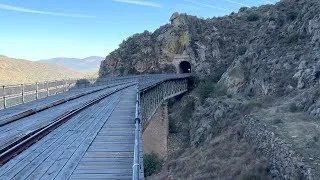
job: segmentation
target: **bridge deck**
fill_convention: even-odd
[[[109,85],[92,87],[82,88],[75,88],[63,93],[58,94],[43,98],[39,99],[35,101],[26,102],[26,103],[11,107],[7,109],[2,109],[0,112],[0,125],[1,125],[14,117],[20,117],[24,115],[25,115],[31,111],[38,111],[43,109],[48,108],[65,101],[68,101],[77,97],[91,93],[103,88],[116,86],[115,85],[117,84],[111,84]]]
[[[122,96],[118,105],[100,131],[86,152],[73,173],[70,179],[131,179],[132,177],[133,154],[134,148],[134,136],[135,124],[134,126],[135,111],[136,89],[134,87],[127,90]],[[142,173],[140,177],[144,177]]]
[[[131,179],[132,171],[134,135],[134,126],[135,94],[136,87],[130,87],[106,98],[99,103],[92,106],[80,113],[36,143],[11,160],[0,168],[0,179],[95,179]]]
[[[37,113],[27,117],[20,119],[11,123],[0,127],[0,148],[13,142],[25,134],[54,121],[58,117],[67,112],[71,110],[81,106],[86,102],[103,94],[109,93],[114,91],[114,88],[108,88],[101,91],[72,100],[62,104]],[[21,107],[19,106],[11,108],[14,109],[18,109]],[[120,85],[118,87],[122,87],[125,85]]]

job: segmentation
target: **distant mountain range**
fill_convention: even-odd
[[[75,58],[73,58],[61,57],[37,61],[37,62],[44,63],[54,64],[63,66],[68,68],[69,69],[83,73],[94,73],[99,71],[101,61],[105,59],[104,57],[92,56],[89,57],[81,59]]]
[[[20,59],[16,59],[5,56],[0,55],[0,85],[7,84],[13,84],[30,83],[47,81],[67,79],[80,78],[84,78],[86,74],[75,71],[69,69],[63,66],[54,64],[42,63],[31,61]]]

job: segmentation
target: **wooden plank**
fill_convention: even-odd
[[[113,169],[131,169],[132,167],[132,162],[130,161],[126,162],[122,162],[119,164],[114,163],[114,162],[106,164],[84,165],[79,165],[77,166],[77,170],[87,170],[92,169],[96,170]],[[76,170],[75,173],[77,173]],[[102,171],[101,173],[103,173]]]
[[[104,162],[113,163],[122,162],[126,163],[127,162],[131,162],[133,165],[133,160],[130,156],[129,158],[127,157],[103,157],[99,156],[101,157],[84,157],[82,158],[80,163],[78,164],[89,162]]]
[[[130,145],[132,144],[127,145],[121,144],[116,144],[118,145],[113,144],[112,146],[108,145],[100,146],[90,146],[90,149],[89,147],[88,152],[104,152],[108,151],[125,152],[132,151],[134,150],[134,146]]]
[[[0,127],[0,146],[5,146],[2,142],[3,139],[4,143],[8,143],[11,139],[11,141],[20,136],[24,132],[28,132],[33,130],[37,127],[41,126],[43,124],[47,124],[51,122],[59,115],[71,108],[74,108],[80,106],[79,104],[86,102],[89,100],[106,93],[113,91],[113,88],[111,88],[107,89],[107,90],[81,97],[81,98],[69,101],[59,106],[54,107],[38,113],[29,117],[27,117],[6,125],[7,126]],[[10,133],[7,132],[10,131]]]
[[[103,114],[98,115],[104,120],[102,120],[99,118],[95,120],[100,123],[93,129],[96,131],[91,132],[80,145],[77,149],[69,159],[63,163],[64,162],[56,162],[50,169],[42,178],[43,179],[50,179],[54,177],[54,178],[59,179],[67,179],[69,178],[76,167],[78,163],[81,159],[86,150],[89,146],[97,134],[99,130],[103,125],[108,118],[111,113],[114,109],[116,107],[115,104],[118,103],[118,95],[117,94],[117,98],[112,104],[107,111],[99,111]],[[59,165],[61,164],[65,165],[63,166]],[[103,103],[102,106],[104,106]]]
[[[90,167],[97,166],[101,167],[105,166],[122,165],[128,165],[132,166],[132,161],[127,161],[127,158],[126,161],[81,161],[78,165],[79,168],[84,167]]]
[[[92,121],[87,121],[88,125],[89,126],[83,126],[78,130],[77,131],[80,135],[76,136],[76,137],[70,145],[66,148],[61,149],[61,153],[59,153],[59,157],[60,158],[55,157],[57,158],[50,157],[50,161],[42,163],[41,169],[42,170],[37,172],[37,168],[28,178],[31,179],[38,179],[43,176],[43,174],[47,172],[45,171],[50,171],[46,174],[48,175],[49,173],[50,177],[46,177],[46,180],[47,179],[53,176],[54,177],[59,171],[68,160],[73,154],[80,145],[90,133],[100,127],[96,125],[99,125],[99,121],[101,123],[100,119],[96,118]],[[108,109],[101,108],[99,113],[95,113],[96,116],[100,116],[96,114],[100,114],[107,112],[108,114]],[[111,106],[112,104],[108,105]]]
[[[89,130],[94,127],[95,123],[93,121],[93,123],[91,122],[95,119],[89,118],[92,121],[84,121],[85,123],[76,130],[72,128],[72,131],[67,131],[73,133],[62,145],[62,146],[57,147],[53,147],[54,151],[48,156],[44,154],[41,154],[41,156],[37,157],[34,161],[25,168],[23,169],[23,173],[20,172],[18,175],[19,175],[19,179],[24,179],[28,176],[28,172],[31,176],[32,175],[30,179],[35,179],[42,176],[42,175],[54,162],[61,155],[65,149],[69,148],[70,146],[79,136],[85,132],[83,131]],[[47,158],[44,162],[42,158]],[[40,168],[36,169],[34,169],[38,166]],[[59,149],[59,151],[56,150]],[[43,164],[42,166],[40,165]]]
[[[79,179],[84,177],[89,178],[97,179],[96,174],[112,174],[112,176],[100,176],[109,179],[107,178],[116,179],[114,174],[118,174],[122,176],[127,174],[126,178],[131,179],[132,173],[133,156],[134,140],[134,124],[135,98],[135,92],[136,92],[134,88],[130,88],[123,92],[125,93],[121,96],[121,100],[112,114],[89,147],[72,174],[71,179],[75,178]],[[132,106],[127,106],[124,100],[127,101],[132,102]]]
[[[128,139],[113,139],[101,138],[97,138],[96,137],[95,142],[98,142],[107,144],[111,145],[114,144],[132,144],[133,146],[134,142],[134,138]]]
[[[128,132],[124,131],[118,132],[120,131],[116,131],[112,132],[110,131],[108,132],[99,132],[99,135],[102,135],[107,136],[105,135],[110,136],[127,136],[131,137],[134,136],[134,132]]]
[[[0,176],[4,174],[5,172],[9,170],[13,167],[18,163],[22,161],[30,161],[36,157],[37,157],[37,155],[33,153],[40,153],[45,149],[50,146],[54,143],[61,137],[65,135],[66,132],[67,134],[67,127],[72,126],[72,127],[81,126],[81,123],[79,122],[71,121],[71,123],[67,123],[62,125],[61,127],[50,133],[40,141],[27,149],[18,156],[11,160],[1,167]],[[59,130],[63,129],[62,130],[62,131]],[[22,165],[18,166],[21,167],[21,166]]]
[[[116,180],[130,180],[132,179],[132,175],[128,175],[114,174],[102,174],[96,173],[98,174],[73,174],[70,179],[73,180],[86,180],[90,179],[95,180],[103,180],[107,179]]]
[[[126,169],[113,169],[105,168],[102,168],[98,169],[76,169],[73,174],[97,174],[95,173],[104,174],[114,174],[129,175],[129,177],[132,173],[132,168]]]
[[[58,146],[59,148],[59,144],[56,143],[59,141],[64,141],[67,139],[68,135],[69,133],[69,135],[75,132],[75,131],[69,131],[71,127],[74,130],[78,128],[84,128],[82,125],[82,123],[88,123],[87,119],[89,118],[85,112],[85,115],[83,115],[77,117],[82,117],[78,122],[72,121],[72,120],[65,124],[70,124],[68,123],[73,122],[72,124],[74,125],[70,126],[67,126],[63,125],[54,131],[61,131],[61,129],[65,129],[63,130],[68,133],[61,133],[61,134],[62,135],[55,139],[54,138],[50,140],[57,140],[55,141],[46,148],[44,149],[40,147],[41,148],[39,148],[35,150],[41,152],[41,149],[46,150],[40,154],[42,155],[49,154],[55,149],[51,149]],[[32,154],[30,154],[25,161],[26,162],[35,161],[32,159],[40,158],[37,156],[32,156]],[[14,168],[15,171],[19,173],[19,169],[23,168],[29,163],[23,164],[19,163],[17,164],[18,168]],[[95,112],[95,109],[90,110],[88,111]],[[12,173],[14,173],[13,171],[9,171]],[[32,164],[36,167],[38,167],[34,165],[35,164]],[[49,136],[51,134],[50,132]],[[40,143],[42,141],[41,139]],[[56,146],[53,146],[54,145]],[[29,166],[30,168],[30,165]]]
[[[135,128],[135,127],[134,123],[130,122],[126,124],[106,124],[103,128],[103,129],[114,128]]]
[[[98,157],[105,158],[133,158],[133,151],[129,152],[110,152],[112,151],[108,152],[91,152],[89,151],[82,157],[87,158],[100,158]]]

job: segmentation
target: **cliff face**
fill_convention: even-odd
[[[171,121],[177,124],[179,132],[173,135],[174,154],[167,163],[165,177],[192,179],[248,179],[261,176],[276,179],[320,179],[320,173],[320,127],[320,95],[319,91],[320,73],[320,0],[283,0],[275,5],[267,5],[256,8],[241,8],[238,13],[233,13],[227,16],[209,19],[202,19],[184,14],[175,13],[171,18],[171,23],[164,26],[152,33],[146,32],[132,36],[122,43],[119,49],[111,53],[101,65],[100,76],[148,73],[178,72],[179,64],[182,60],[190,62],[194,73],[205,80],[195,90],[174,105],[171,114]],[[264,162],[268,161],[267,166],[255,166]],[[193,104],[193,108],[187,109],[189,103]],[[187,142],[181,145],[177,142]]]
[[[175,13],[171,18],[171,24],[164,25],[152,33],[146,31],[143,33],[134,35],[122,43],[118,49],[111,53],[101,65],[99,76],[114,75],[126,75],[130,74],[176,72],[175,60],[182,59],[189,61],[192,65],[192,71],[200,75],[208,75],[218,78],[224,73],[220,81],[229,87],[229,92],[247,91],[253,94],[285,93],[293,89],[312,86],[320,75],[319,60],[320,19],[319,14],[319,2],[315,0],[284,0],[274,5],[267,5],[256,8],[241,8],[238,13],[233,13],[228,16],[203,20],[193,16]]]

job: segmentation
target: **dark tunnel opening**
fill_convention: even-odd
[[[179,66],[180,68],[180,73],[191,73],[191,64],[187,61],[184,61],[180,62]]]

